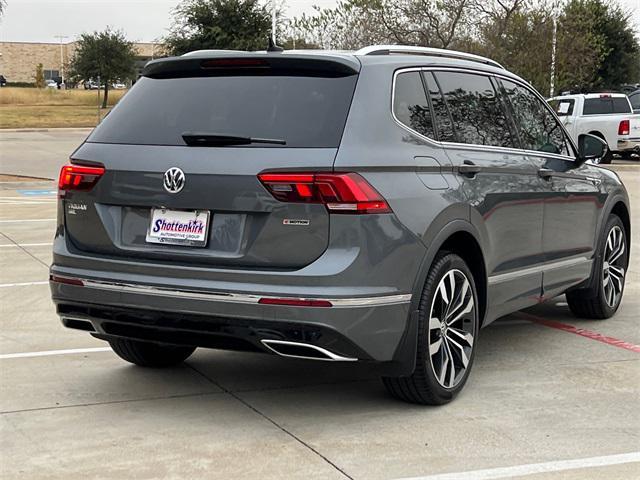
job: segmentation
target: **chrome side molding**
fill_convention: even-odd
[[[284,357],[326,361],[332,361],[353,362],[358,360],[357,358],[343,357],[321,347],[315,345],[304,343],[278,340],[262,339],[261,342],[265,347],[277,354]],[[310,355],[287,353],[287,347],[291,347],[301,349],[304,353],[304,350],[309,350]],[[322,355],[321,358],[317,356],[318,353]],[[316,355],[311,355],[312,351]]]

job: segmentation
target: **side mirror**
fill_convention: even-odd
[[[581,165],[590,160],[594,161],[594,163],[600,163],[600,160],[606,155],[608,148],[607,143],[601,138],[591,134],[580,134],[578,138],[578,154],[577,163]]]

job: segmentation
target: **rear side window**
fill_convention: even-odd
[[[458,142],[470,144],[498,146],[503,147],[516,147],[505,113],[489,77],[481,75],[453,72],[436,72],[435,75],[452,118]]]
[[[549,102],[552,107],[556,113],[559,117],[566,116],[572,116],[574,110],[575,100],[571,99],[563,99],[561,100],[552,100]]]
[[[435,138],[433,120],[419,71],[401,73],[396,77],[393,108],[396,118],[402,123],[416,132],[431,138]]]
[[[338,147],[356,84],[357,75],[327,78],[314,76],[236,75],[224,76],[177,78],[141,78],[89,138],[90,142],[155,145],[186,145],[181,135],[185,132],[199,132],[286,140],[286,147]],[[269,145],[254,144],[263,148]]]
[[[636,93],[629,96],[629,99],[634,110],[635,109],[639,109],[640,107],[640,93]]]
[[[512,108],[520,141],[524,149],[566,155],[570,155],[567,139],[561,126],[542,100],[524,87],[506,80],[501,80]]]
[[[605,96],[597,98],[591,98],[585,99],[583,115],[597,115],[619,113],[631,113],[631,109],[628,100],[623,97],[616,97]]]

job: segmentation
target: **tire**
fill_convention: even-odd
[[[628,245],[624,225],[617,215],[611,214],[606,223],[603,235],[600,240],[590,282],[590,288],[571,291],[566,294],[568,306],[573,314],[577,317],[591,319],[604,319],[609,318],[615,314],[621,302],[624,291],[624,286],[628,262]],[[621,242],[619,248],[617,242]]]
[[[174,366],[180,364],[185,360],[195,351],[195,347],[167,345],[119,338],[109,340],[109,343],[114,352],[123,359],[129,362],[140,366],[158,368]]]
[[[419,311],[416,366],[414,372],[408,377],[383,377],[383,383],[391,395],[406,402],[428,405],[440,405],[448,403],[462,390],[470,372],[474,359],[479,328],[479,318],[477,294],[473,276],[469,268],[462,258],[452,253],[440,252],[430,268],[421,298]],[[450,302],[445,302],[443,298],[443,289]],[[451,278],[453,277],[455,288],[451,288]],[[444,316],[448,323],[438,321]],[[447,305],[453,305],[452,310],[447,311]]]
[[[613,159],[613,153],[610,151],[612,150],[607,149],[607,151],[605,155],[602,158],[600,162],[600,164],[611,164]]]

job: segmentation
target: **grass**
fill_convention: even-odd
[[[98,100],[98,90],[65,90],[7,87],[2,87],[0,91],[0,128],[45,128],[68,127],[94,127],[98,121],[98,105],[101,104],[103,92],[100,90],[100,100]],[[126,92],[122,90],[109,90],[109,106],[115,105]],[[108,110],[101,110],[101,118],[106,114]]]
[[[97,125],[98,121],[98,110],[96,106],[59,105],[49,106],[17,105],[0,105],[0,129],[5,128],[46,128],[69,127],[93,127]],[[104,117],[106,110],[101,110],[101,117]]]

